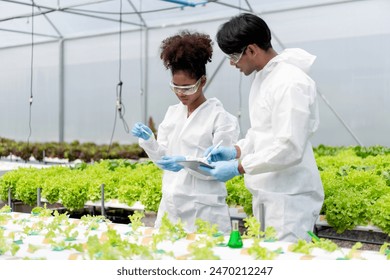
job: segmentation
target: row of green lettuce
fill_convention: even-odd
[[[0,199],[7,202],[9,189],[14,200],[19,200],[29,205],[36,205],[38,188],[40,188],[42,197],[50,203],[60,202],[70,210],[82,209],[87,201],[98,201],[101,197],[101,185],[104,184],[105,200],[117,199],[121,202],[131,206],[138,201],[142,203],[147,211],[157,211],[161,196],[161,187],[162,171],[151,162],[141,163],[122,160],[103,160],[91,164],[81,163],[73,167],[57,166],[42,169],[24,168],[8,172],[0,178]],[[390,234],[390,149],[382,146],[366,147],[331,147],[320,145],[314,149],[317,163],[325,191],[325,199],[321,214],[326,216],[327,222],[339,232],[351,229],[358,225],[375,225],[385,232]],[[252,215],[252,198],[250,193],[245,187],[243,177],[239,176],[227,181],[227,189],[228,193],[227,202],[230,206],[242,206],[247,215]]]
[[[126,159],[138,159],[147,155],[142,148],[137,143],[125,145],[115,142],[110,145],[100,145],[90,142],[81,143],[78,141],[74,141],[69,143],[63,142],[52,142],[40,143],[17,141],[1,137],[0,138],[0,157],[4,158],[12,156],[28,162],[33,157],[36,161],[43,162],[47,158],[53,158],[64,159],[72,162],[77,159],[81,160],[84,162],[92,162],[104,159],[115,159],[119,158]]]
[[[385,233],[390,234],[390,149],[382,146],[366,147],[342,147],[338,148],[330,147],[320,146],[315,149],[316,161],[319,169],[325,192],[325,200],[323,205],[322,212],[326,217],[327,222],[340,232],[353,228],[358,225],[373,225],[379,227]]]

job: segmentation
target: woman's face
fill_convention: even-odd
[[[194,78],[190,77],[188,73],[184,71],[178,71],[173,74],[171,84],[171,88],[182,103],[184,105],[188,106],[192,104],[199,99],[199,97],[203,96],[203,91],[202,91],[205,81],[204,76],[197,80]]]

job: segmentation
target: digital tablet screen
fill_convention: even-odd
[[[193,168],[198,168],[200,166],[205,166],[210,168],[214,168],[214,167],[206,162],[199,160],[187,160],[183,161],[176,161],[180,164],[184,166],[192,169]]]
[[[211,168],[215,168],[206,162],[199,160],[186,160],[184,161],[177,161],[177,163],[183,166],[201,174],[206,176],[210,176],[210,174],[204,171],[199,168],[201,166],[205,166]]]

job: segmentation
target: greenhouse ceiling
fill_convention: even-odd
[[[130,124],[140,120],[146,122],[151,115],[157,124],[163,119],[166,107],[175,101],[172,95],[163,99],[158,98],[161,90],[166,88],[167,75],[162,67],[158,53],[161,40],[183,28],[206,32],[214,39],[219,26],[231,17],[243,12],[251,12],[264,18],[271,28],[273,48],[278,52],[286,48],[303,48],[318,57],[310,75],[316,80],[320,97],[321,126],[313,142],[334,145],[371,145],[376,144],[389,145],[390,56],[387,50],[390,40],[390,0],[385,0],[145,0],[0,0],[0,95],[4,102],[0,102],[0,135],[23,141],[27,130],[31,134],[29,120],[33,119],[33,141],[96,141],[107,144],[108,134],[112,136],[112,108],[119,103],[111,93],[117,83],[117,73],[122,74],[123,67],[124,100],[130,113],[125,120]],[[220,49],[215,45],[213,63],[209,65],[207,90],[222,101],[227,109],[239,117],[242,132],[250,126],[247,106],[244,101],[249,93],[251,79],[244,78],[231,68]],[[126,130],[119,130],[115,139],[124,143],[135,141],[127,135]],[[32,93],[38,93],[32,106]],[[33,107],[33,115],[28,112]]]
[[[377,13],[369,13],[368,9],[380,9],[379,5],[372,5],[367,9],[368,2],[378,2],[379,1],[359,0],[242,0],[202,0],[141,0],[0,0],[0,48],[65,39],[84,37],[123,31],[151,29],[161,28],[195,22],[205,22],[217,19],[228,18],[241,12],[250,12],[262,15],[284,13],[295,11],[306,11],[307,16],[296,19],[317,27],[314,34],[302,34],[302,36],[311,36],[311,39],[321,36],[335,37],[340,36],[361,36],[371,32],[379,33],[388,31],[386,25],[370,26],[370,14],[377,15]],[[353,22],[348,17],[365,15],[367,23],[367,29],[353,29]],[[312,9],[323,10],[322,16],[310,16]],[[332,32],[322,32],[321,27],[325,28],[329,31],[329,25],[333,25]],[[344,28],[339,28],[342,23]]]

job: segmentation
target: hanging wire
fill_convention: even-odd
[[[141,104],[140,108],[143,108],[146,109],[146,105],[145,108],[142,105],[143,102],[146,102],[143,97],[144,95],[144,91],[143,84],[144,80],[143,71],[143,58],[142,60],[143,54],[143,35],[142,18],[140,18],[140,32],[139,30],[140,38],[140,88]],[[139,3],[139,8],[138,10],[141,14],[142,10],[142,1],[140,0]],[[144,120],[147,121],[146,119]],[[146,117],[146,115],[144,116]]]
[[[32,10],[31,15],[31,50],[30,71],[30,87],[29,108],[29,119],[28,123],[29,127],[29,134],[27,138],[27,147],[29,147],[29,144],[30,138],[32,134],[32,113],[33,93],[33,74],[34,66],[33,68],[34,62],[34,10],[35,4],[33,0],[32,0],[32,4],[31,6]]]
[[[108,152],[110,152],[116,127],[116,123],[119,114],[119,117],[122,121],[124,128],[125,132],[129,134],[129,128],[124,118],[125,111],[125,107],[123,103],[122,102],[122,88],[123,84],[122,79],[122,14],[122,8],[123,10],[122,0],[120,0],[119,23],[119,38],[118,43],[119,47],[119,55],[118,59],[119,63],[118,68],[118,79],[119,81],[116,87],[116,106],[115,111],[114,124],[111,136],[109,148]]]
[[[122,9],[122,0],[120,0],[120,9],[119,30],[119,59],[118,57],[119,63],[118,78],[119,82],[118,82],[116,91],[117,97],[117,109],[125,131],[127,133],[129,133],[129,128],[124,118],[125,112],[125,106],[122,102],[122,84],[123,86],[122,77],[122,33],[123,35],[122,28],[122,16],[123,18]]]

